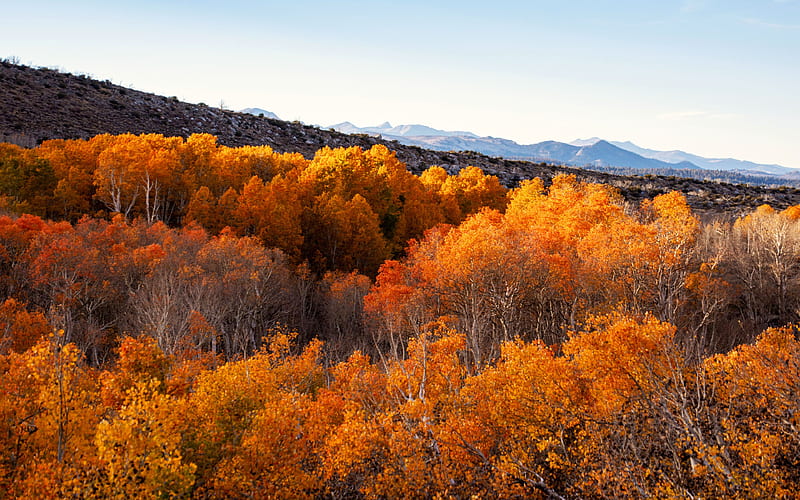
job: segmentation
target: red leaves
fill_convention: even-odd
[[[11,351],[22,353],[47,336],[52,332],[52,327],[41,312],[29,312],[24,305],[11,297],[0,305],[0,354],[6,354]]]

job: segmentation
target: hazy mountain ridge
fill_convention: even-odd
[[[556,162],[562,164],[581,167],[586,166],[614,166],[646,169],[673,168],[700,168],[687,162],[676,165],[654,159],[646,158],[603,141],[581,147],[555,141],[549,141],[528,145],[519,144],[512,140],[492,137],[480,137],[475,134],[438,130],[418,125],[391,127],[371,127],[359,128],[348,121],[329,127],[343,133],[377,135],[404,144],[442,151],[474,151],[486,155],[512,159],[540,162]],[[396,136],[393,132],[403,129],[403,133]]]
[[[701,169],[738,171],[746,174],[779,176],[799,171],[785,166],[763,164],[729,158],[708,158],[678,150],[668,151],[659,151],[641,147],[629,141],[606,141],[600,138],[580,139],[568,143],[549,141],[526,145],[507,139],[479,136],[470,132],[448,131],[417,125],[391,127],[388,123],[375,127],[357,127],[348,121],[329,127],[344,133],[379,135],[407,145],[414,145],[444,151],[462,151],[469,150],[492,156],[535,161],[556,162],[579,167],[614,167],[659,170],[667,169],[682,170]],[[415,133],[397,133],[405,129],[412,129]]]
[[[763,187],[725,184],[710,181],[652,176],[647,178],[617,175],[565,166],[488,156],[474,151],[475,138],[459,137],[467,151],[458,152],[430,146],[409,145],[392,139],[361,134],[351,135],[306,125],[180,101],[174,97],[167,97],[123,87],[112,83],[44,68],[31,68],[0,59],[0,142],[11,142],[30,148],[44,140],[89,138],[97,134],[152,133],[185,137],[193,133],[213,133],[221,145],[236,146],[265,144],[280,152],[298,152],[310,159],[320,148],[358,146],[366,149],[380,143],[393,150],[412,172],[418,173],[433,165],[438,165],[453,173],[467,166],[475,166],[499,178],[504,185],[511,187],[526,179],[540,177],[547,183],[555,174],[575,174],[580,180],[605,183],[618,188],[626,199],[634,203],[676,189],[684,192],[690,205],[700,213],[744,213],[766,202],[777,208],[800,204],[800,191],[793,188],[772,189]],[[569,145],[553,142],[547,146],[551,151],[570,150]],[[506,139],[488,138],[495,144],[506,145]],[[425,141],[437,142],[427,135]]]
[[[763,164],[730,158],[708,158],[678,150],[660,151],[641,147],[629,141],[622,142],[610,141],[614,145],[633,152],[643,157],[656,159],[670,163],[676,164],[680,162],[687,161],[705,169],[740,171],[781,175],[798,172],[797,169],[774,164]]]

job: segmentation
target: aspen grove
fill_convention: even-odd
[[[580,182],[573,176],[526,180],[511,190],[473,166],[454,173],[434,165],[416,177],[386,147],[322,149],[311,159],[262,146],[224,147],[208,134],[177,137],[126,134],[79,140],[52,140],[30,149],[0,143],[0,498],[604,498],[609,497],[774,498],[795,496],[800,484],[800,347],[796,323],[800,312],[800,205],[778,210],[765,205],[742,217],[722,216],[701,223],[677,191],[634,205],[609,186]]]

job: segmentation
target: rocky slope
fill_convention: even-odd
[[[197,104],[184,103],[177,99],[139,91],[83,76],[64,73],[50,69],[21,66],[8,61],[0,61],[0,140],[30,147],[48,139],[63,138],[87,138],[102,133],[160,133],[165,135],[186,137],[194,133],[210,133],[216,135],[220,144],[232,146],[266,144],[281,152],[299,152],[308,157],[323,146],[336,147],[358,146],[368,148],[376,144],[383,144],[397,152],[398,157],[414,172],[419,172],[432,165],[440,165],[452,173],[470,165],[482,168],[485,172],[498,176],[505,185],[514,186],[524,179],[540,177],[546,180],[558,173],[572,173],[584,180],[607,183],[618,187],[626,198],[633,202],[675,189],[685,192],[691,205],[700,213],[741,213],[766,202],[777,208],[800,203],[800,190],[789,188],[776,189],[656,176],[643,177],[614,175],[568,167],[495,158],[473,152],[434,151],[365,135],[350,135],[305,125],[298,122],[289,122]]]

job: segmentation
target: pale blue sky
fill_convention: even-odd
[[[441,129],[463,130],[530,143],[551,139],[565,141],[596,136],[612,140],[628,140],[653,149],[681,149],[706,156],[733,157],[800,168],[800,0],[633,0],[493,1],[259,1],[142,1],[123,5],[108,1],[35,1],[4,4],[0,21],[0,57],[16,56],[24,63],[88,74],[146,91],[232,109],[261,106],[286,119],[326,125],[348,120],[358,125],[421,123]]]

